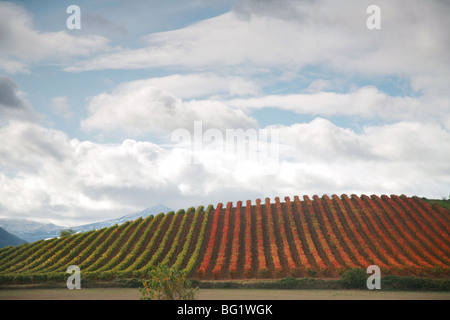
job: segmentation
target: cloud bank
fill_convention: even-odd
[[[200,164],[191,164],[182,160],[191,155],[173,145],[162,147],[149,142],[130,139],[125,140],[121,143],[105,144],[70,139],[62,132],[27,122],[11,121],[0,128],[0,165],[1,210],[23,217],[36,217],[41,215],[55,221],[70,223],[77,221],[92,222],[145,207],[151,202],[168,203],[177,209],[185,207],[187,203],[195,205],[269,197],[301,194],[348,193],[398,193],[426,195],[439,194],[450,182],[450,133],[437,124],[422,124],[415,122],[401,122],[390,125],[367,127],[360,133],[339,127],[320,117],[308,123],[277,127],[280,133],[280,160],[275,175],[264,175],[259,162],[248,160],[231,166],[223,165],[222,161],[210,161],[224,156],[223,150],[211,150],[195,151]]]

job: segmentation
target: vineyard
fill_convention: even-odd
[[[154,266],[163,264],[185,270],[194,279],[231,279],[301,277],[337,277],[350,268],[355,267],[366,268],[370,265],[379,265],[383,274],[449,277],[450,273],[450,211],[436,205],[432,206],[418,197],[388,196],[326,195],[322,196],[285,198],[282,203],[279,198],[250,201],[232,204],[193,208],[160,214],[103,229],[11,247],[0,249],[0,283],[14,283],[64,279],[68,276],[65,272],[69,265],[78,265],[84,278],[107,280],[118,278],[141,278]]]

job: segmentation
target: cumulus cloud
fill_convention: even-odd
[[[24,95],[19,89],[17,85],[14,80],[9,77],[0,75],[0,119],[4,120],[15,119],[30,120],[35,120],[37,116],[30,106],[28,102],[24,99]]]
[[[248,116],[238,109],[231,108],[218,101],[210,100],[190,100],[185,102],[170,92],[150,85],[158,81],[138,81],[121,84],[111,93],[103,93],[91,98],[88,108],[88,117],[81,122],[81,128],[88,131],[95,130],[109,131],[120,130],[134,134],[143,134],[151,132],[159,132],[168,133],[179,128],[193,129],[194,121],[202,121],[205,128],[215,128],[222,129],[238,127],[244,128],[256,127],[256,121]],[[185,95],[190,86],[180,88],[175,82],[175,90]],[[205,92],[220,91],[224,88],[216,89],[214,85]],[[204,89],[196,90],[202,94]]]
[[[29,64],[38,61],[65,61],[69,58],[73,57],[86,56],[104,50],[108,50],[108,40],[103,37],[94,35],[74,36],[65,31],[51,32],[40,32],[34,29],[32,19],[30,15],[22,6],[9,2],[0,2],[0,33],[2,36],[0,39],[0,69],[8,73],[23,72],[28,71]]]
[[[388,125],[366,126],[359,132],[337,126],[325,119],[318,118],[308,123],[279,127],[281,144],[287,147],[283,155],[292,160],[282,166],[290,169],[294,180],[300,179],[296,183],[290,182],[286,185],[294,185],[308,192],[327,193],[338,193],[337,191],[349,193],[398,193],[425,195],[439,198],[450,182],[450,167],[447,160],[450,155],[450,131],[438,124],[405,121]],[[277,187],[284,190],[280,183]]]
[[[290,126],[279,126],[281,142],[292,147],[294,155],[300,159],[307,159],[318,160],[322,159],[326,162],[358,160],[383,161],[421,162],[425,164],[429,161],[437,162],[442,161],[450,156],[450,149],[440,148],[439,145],[448,145],[450,141],[449,131],[436,123],[425,123],[405,121],[389,124],[373,126],[364,126],[359,133],[347,128],[342,128],[323,118],[317,118],[308,123],[295,124]]]
[[[0,215],[7,213],[19,216],[73,225],[111,218],[159,203],[165,204],[175,209],[262,197],[289,196],[306,194],[343,193],[400,193],[439,198],[450,182],[450,132],[437,124],[423,124],[416,122],[402,122],[388,125],[366,126],[360,133],[340,127],[325,119],[318,118],[308,123],[273,127],[279,131],[279,161],[274,174],[262,174],[264,168],[260,161],[249,158],[244,161],[228,163],[223,148],[192,150],[178,148],[175,144],[162,147],[147,141],[128,139],[120,143],[105,144],[69,139],[65,133],[27,122],[11,121],[0,128],[0,140],[5,142],[0,145]],[[185,161],[192,153],[196,153],[198,163],[194,164]]]
[[[35,123],[20,121],[7,121],[0,129],[1,142],[0,151],[0,167],[4,169],[17,170],[21,172],[32,172],[38,169],[48,161],[53,162],[60,162],[64,160],[68,154],[67,147],[67,136],[62,132],[45,128]]]
[[[0,215],[6,214],[41,220],[59,221],[64,224],[78,220],[93,221],[114,216],[136,208],[132,201],[122,202],[111,196],[110,189],[125,191],[132,186],[139,189],[159,186],[158,181],[162,181],[161,175],[164,171],[158,168],[159,154],[164,152],[154,144],[128,140],[116,145],[101,145],[87,141],[81,142],[76,139],[70,139],[62,131],[50,129],[29,122],[9,121],[0,128],[0,169],[0,175],[2,199],[0,203]]]
[[[280,130],[281,143],[290,147],[288,154],[293,158],[301,162],[312,162],[317,161],[327,163],[341,161],[350,161],[356,158],[361,160],[370,159],[372,155],[366,141],[360,135],[349,129],[342,128],[332,124],[331,122],[322,118],[317,118],[309,123],[300,123],[289,126],[281,126],[277,129]]]

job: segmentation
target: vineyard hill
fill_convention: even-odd
[[[395,196],[324,195],[309,197],[280,198],[251,201],[213,205],[152,215],[110,227],[77,234],[65,237],[39,241],[0,249],[0,283],[35,280],[64,279],[68,265],[79,265],[83,278],[108,280],[115,278],[143,277],[154,266],[164,264],[182,269],[195,279],[231,279],[301,277],[337,277],[350,268],[357,267],[366,269],[370,265],[378,265],[384,275],[412,275],[441,277],[450,275],[450,211],[439,206],[430,204],[417,197]]]

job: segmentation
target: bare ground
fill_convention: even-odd
[[[285,290],[263,289],[200,289],[198,297],[199,300],[450,300],[450,292],[428,292],[406,291],[377,291],[355,290]],[[139,300],[141,295],[138,289],[120,288],[83,288],[80,290],[56,289],[20,289],[0,290],[0,300]]]

